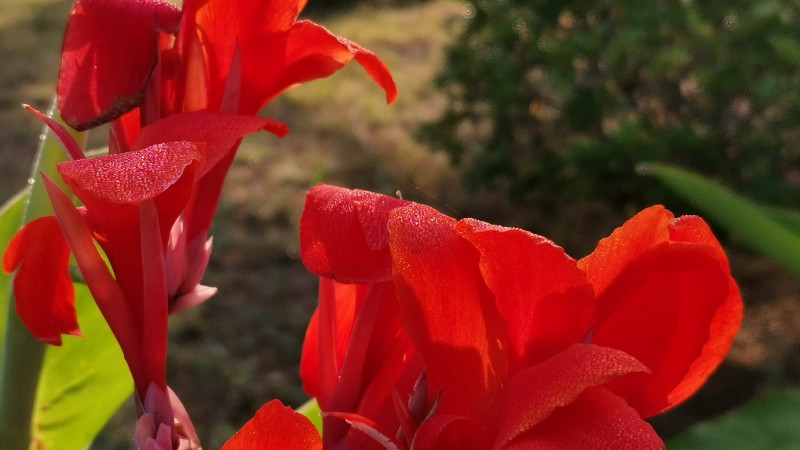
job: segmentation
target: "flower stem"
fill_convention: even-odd
[[[0,293],[0,295],[8,294],[8,309],[5,333],[2,342],[2,358],[0,362],[0,441],[4,450],[26,450],[30,447],[32,436],[31,432],[37,390],[46,350],[45,345],[34,338],[17,316],[13,295],[9,293]],[[47,174],[51,179],[61,181],[55,169],[55,164],[66,159],[66,154],[46,126],[38,149],[32,175],[33,180],[22,223],[27,223],[40,217],[52,214],[52,209],[43,185],[40,172]],[[73,134],[81,147],[85,146],[85,133]]]
[[[45,352],[44,344],[33,338],[16,314],[12,296],[9,296],[9,308],[6,325],[2,363],[2,371],[0,371],[0,425],[0,440],[7,450],[28,450],[31,439],[31,426],[35,396]]]

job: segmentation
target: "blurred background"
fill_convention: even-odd
[[[270,104],[262,114],[288,123],[291,133],[282,140],[263,133],[246,139],[230,172],[214,227],[214,251],[204,283],[221,289],[208,303],[172,318],[168,374],[171,385],[185,403],[206,447],[217,448],[265,402],[276,397],[296,407],[307,400],[297,374],[305,325],[316,305],[316,278],[305,271],[299,258],[297,229],[306,191],[318,182],[372,190],[426,203],[453,217],[473,217],[500,224],[521,227],[553,239],[577,259],[591,252],[598,241],[643,207],[661,202],[678,215],[698,212],[650,178],[636,174],[639,162],[669,162],[700,172],[760,203],[798,208],[800,196],[800,2],[785,0],[707,1],[599,1],[311,0],[304,15],[375,52],[388,64],[399,87],[399,100],[391,107],[357,64],[329,78],[293,89]],[[664,438],[736,406],[773,386],[800,386],[800,281],[779,265],[746,249],[737,238],[715,228],[727,249],[746,304],[744,324],[728,359],[698,395],[686,404],[652,421]],[[45,110],[54,94],[61,40],[71,2],[66,0],[1,0],[0,5],[0,200],[7,199],[26,183],[41,127],[38,121],[19,107],[24,102]],[[116,416],[93,448],[129,448],[135,411],[129,403]],[[103,146],[105,130],[93,131],[89,146]]]

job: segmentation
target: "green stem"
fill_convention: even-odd
[[[45,352],[44,344],[33,338],[16,314],[12,296],[9,306],[4,343],[4,347],[0,377],[0,442],[3,442],[3,448],[10,450],[28,450],[31,440],[31,426],[35,396]]]
[[[4,450],[27,450],[31,444],[31,433],[37,389],[46,349],[44,344],[33,337],[17,316],[13,295],[9,295],[8,312],[0,366],[0,441]],[[40,217],[52,214],[52,209],[41,179],[41,171],[55,181],[61,181],[55,169],[55,164],[66,159],[65,153],[50,132],[46,130],[46,137],[40,142],[32,174],[33,183],[22,223],[27,223]],[[74,135],[83,149],[85,143],[85,133]]]

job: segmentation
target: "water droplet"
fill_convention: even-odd
[[[474,5],[470,3],[465,3],[462,8],[461,11],[462,16],[466,19],[471,19],[475,17],[476,13],[476,9]]]
[[[735,29],[738,25],[738,17],[734,14],[728,14],[723,20],[723,27],[727,30],[731,30]]]

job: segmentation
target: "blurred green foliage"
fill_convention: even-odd
[[[483,0],[465,4],[462,14],[468,21],[447,52],[446,66],[437,81],[450,100],[442,117],[424,127],[422,134],[466,168],[466,182],[469,187],[504,190],[513,198],[541,207],[556,207],[563,202],[598,198],[623,206],[662,201],[666,191],[651,180],[635,177],[635,164],[644,161],[669,162],[710,175],[752,198],[778,204],[796,204],[800,198],[800,48],[800,1],[778,0],[703,1],[623,1]]]
[[[797,449],[800,441],[800,427],[797,426],[800,413],[800,392],[792,390],[770,392],[751,401],[747,404],[724,416],[694,427],[668,443],[669,450],[704,450],[709,449],[746,450],[757,449],[784,450]]]

